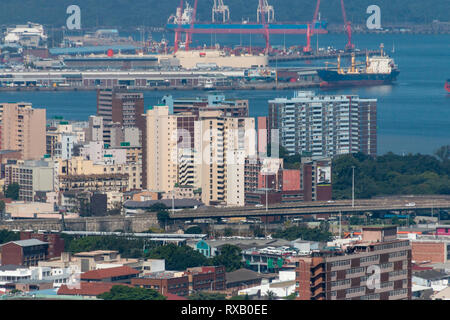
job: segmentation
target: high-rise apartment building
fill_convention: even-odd
[[[169,106],[170,113],[176,114],[181,113],[191,113],[197,115],[201,112],[206,111],[221,111],[225,117],[248,117],[249,113],[249,105],[248,100],[234,100],[226,99],[225,95],[219,94],[211,94],[206,97],[184,98],[174,98],[171,95],[162,97],[162,103]]]
[[[177,120],[175,116],[169,114],[169,110],[168,106],[155,106],[148,109],[146,115],[146,154],[144,163],[145,167],[145,180],[144,188],[154,191],[171,192],[178,181],[178,173]]]
[[[145,129],[144,106],[144,100],[143,93],[135,92],[130,91],[124,88],[117,87],[113,89],[102,89],[97,91],[97,116],[102,116],[104,129],[103,138],[105,142],[110,144],[112,139],[111,126],[118,123],[121,128],[137,127],[143,133]]]
[[[34,109],[30,103],[2,103],[0,107],[1,135],[1,146],[2,150],[21,150],[22,160],[38,160],[42,158],[46,152],[46,109]]]
[[[224,117],[222,112],[218,111],[206,111],[201,113],[197,123],[195,139],[195,154],[202,158],[196,161],[200,167],[198,171],[201,178],[202,200],[206,205],[223,204],[234,206],[243,206],[245,203],[245,159],[249,157],[256,157],[256,140],[255,119],[244,117],[240,118],[232,117]]]
[[[376,109],[377,99],[363,99],[355,95],[317,95],[309,92],[297,92],[293,99],[279,98],[269,101],[269,109],[268,130],[272,135],[272,130],[277,129],[280,143],[291,155],[308,153],[315,156],[333,157],[337,155],[360,152],[375,156],[377,151],[377,116]]]
[[[313,252],[310,256],[293,258],[296,264],[296,287],[297,299],[302,300],[410,300],[412,295],[411,286],[411,248],[409,240],[397,240],[397,226],[391,227],[363,227],[361,240],[353,241],[342,241],[335,250],[327,251]]]

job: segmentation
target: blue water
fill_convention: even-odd
[[[380,43],[384,43],[386,51],[390,52],[395,44],[395,53],[391,54],[399,66],[401,73],[395,85],[360,88],[349,88],[336,90],[315,90],[321,93],[357,94],[365,98],[378,98],[378,153],[383,154],[390,151],[400,154],[413,153],[431,154],[442,145],[450,145],[450,96],[444,89],[445,80],[450,78],[450,35],[376,35],[354,35],[354,41],[359,48],[377,49]],[[75,120],[87,120],[88,116],[96,113],[96,92],[0,92],[0,102],[30,102],[36,107],[43,107],[47,109],[47,117],[62,116],[66,119]],[[248,99],[250,104],[250,116],[267,116],[268,105],[267,101],[276,97],[291,97],[294,91],[271,91],[229,91],[225,94],[231,98]],[[210,44],[211,38],[225,45],[238,44],[250,45],[250,36],[199,36],[194,37],[197,44]],[[319,35],[319,47],[330,46],[341,48],[346,40],[343,35]],[[304,43],[304,37],[282,36],[272,37],[272,44],[290,46]],[[146,106],[156,104],[166,92],[149,91],[144,94]],[[323,61],[306,62],[297,60],[297,62],[277,63],[278,66],[296,66],[323,65]],[[206,95],[206,92],[196,91],[175,91],[171,93],[176,97]],[[264,43],[260,37],[252,36],[252,45],[261,47]],[[159,39],[162,35],[154,35],[154,39]],[[311,44],[316,45],[315,37]],[[167,39],[171,34],[166,34]]]

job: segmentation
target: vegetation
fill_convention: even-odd
[[[67,252],[76,253],[87,251],[100,250],[117,250],[124,258],[143,258],[145,255],[144,248],[151,248],[156,246],[156,244],[152,242],[147,242],[143,239],[127,239],[123,237],[113,236],[91,236],[79,238],[62,234],[65,241],[65,249]]]
[[[9,198],[16,201],[17,200],[19,200],[19,196],[20,186],[18,183],[11,183],[13,184],[9,184],[7,188],[4,190],[4,194],[6,198]]]
[[[213,265],[218,266],[225,266],[226,272],[230,272],[234,271],[243,267],[241,251],[239,247],[232,245],[227,244],[222,247],[220,251],[220,255],[213,258]]]
[[[191,300],[226,300],[226,295],[224,294],[217,293],[199,292],[195,292],[188,297],[190,301]]]
[[[279,230],[274,234],[273,233],[273,238],[278,238],[285,239],[291,241],[295,240],[301,238],[299,239],[310,241],[330,241],[332,238],[332,234],[328,231],[324,231],[319,228],[310,228],[300,225],[302,226],[294,226],[286,228]]]
[[[2,200],[0,200],[0,214],[4,212],[5,208],[5,202]]]
[[[168,211],[168,207],[165,205],[161,203],[157,203],[153,205],[148,209],[148,212],[156,212],[158,221],[161,227],[165,229],[169,220],[170,220],[170,215]]]
[[[450,167],[449,152],[450,146],[440,148],[436,153],[436,156],[418,154],[414,155],[410,154],[406,156],[402,156],[391,153],[375,158],[370,157],[360,153],[353,155],[343,155],[336,158],[333,162],[332,174],[333,184],[333,197],[336,199],[350,199],[352,186],[352,166],[355,166],[355,198],[371,198],[377,196],[412,194],[450,194]]]
[[[202,234],[203,232],[202,233],[202,228],[198,226],[192,226],[187,229],[186,228],[185,234]]]
[[[248,295],[247,293],[246,295],[242,295],[234,296],[228,299],[229,300],[237,300],[235,301],[242,300],[250,300],[249,296]]]
[[[20,240],[20,235],[18,232],[14,232],[6,230],[0,230],[0,244],[3,244],[11,241],[15,241]]]
[[[75,3],[81,7],[82,27],[111,26],[127,27],[132,26],[163,26],[170,15],[175,13],[179,0],[160,1],[154,0],[138,0],[131,2],[120,0],[113,0],[106,2],[101,2],[93,0],[79,0]],[[74,2],[67,0],[51,1],[39,0],[25,0],[21,1],[0,1],[0,19],[3,24],[14,24],[32,21],[57,26],[65,25],[67,17],[66,8]],[[416,0],[379,0],[375,2],[381,8],[383,23],[429,23],[433,20],[448,21],[449,1],[431,0],[426,1]],[[274,3],[277,21],[311,21],[317,1],[297,0],[279,0]],[[252,22],[256,20],[255,15],[257,7],[257,1],[231,0],[224,1],[230,8],[232,21],[239,21],[251,17]],[[373,0],[359,0],[346,2],[347,17],[354,23],[364,24],[367,18],[366,9],[369,5],[373,4]],[[320,10],[322,19],[326,19],[328,22],[342,24],[339,0],[323,1]],[[212,0],[204,3],[199,2],[197,17],[198,21],[211,21]],[[193,6],[193,0],[189,2]]]
[[[184,270],[191,267],[203,266],[207,266],[211,264],[208,258],[203,255],[197,251],[188,246],[178,246],[174,244],[168,244],[168,245],[156,247],[155,249],[151,250],[147,256],[147,258],[161,259],[165,259],[166,269],[169,270],[183,271]]]
[[[110,291],[101,294],[96,297],[104,300],[165,300],[166,298],[157,291],[152,289],[136,288],[120,285],[114,285]]]

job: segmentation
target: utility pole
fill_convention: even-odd
[[[339,238],[342,239],[342,225],[341,223],[342,215],[341,211],[339,211]]]

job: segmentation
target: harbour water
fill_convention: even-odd
[[[322,94],[357,94],[365,98],[378,98],[378,153],[383,154],[390,151],[400,154],[413,153],[431,154],[440,146],[450,144],[450,95],[444,89],[445,80],[450,77],[450,35],[432,35],[358,34],[353,37],[358,48],[376,49],[380,43],[384,43],[385,49],[395,60],[401,72],[397,82],[393,85],[325,90],[319,89],[315,90]],[[0,102],[30,102],[36,107],[47,108],[47,117],[61,116],[69,120],[87,120],[90,114],[96,114],[96,93],[92,91],[42,92],[0,92]],[[227,97],[249,99],[251,116],[267,116],[268,106],[267,101],[276,97],[293,97],[293,91],[231,91],[225,92]],[[145,91],[145,104],[149,106],[155,104],[166,94],[172,94],[176,97],[187,96],[208,95],[205,91]],[[319,47],[333,46],[340,49],[345,43],[345,35],[333,35],[319,35]],[[303,38],[277,36],[272,38],[272,43],[287,47],[303,43]],[[247,45],[249,40],[236,35],[216,37],[217,41],[225,45],[240,43]],[[279,67],[324,65],[324,61],[295,61],[282,63],[275,62],[274,65]],[[264,45],[261,38],[253,36],[252,44],[256,46]],[[208,44],[209,36],[204,36],[204,41]],[[201,44],[202,39],[197,38],[197,44]],[[395,46],[395,53],[391,54],[392,47]],[[317,44],[314,38],[311,44]]]

